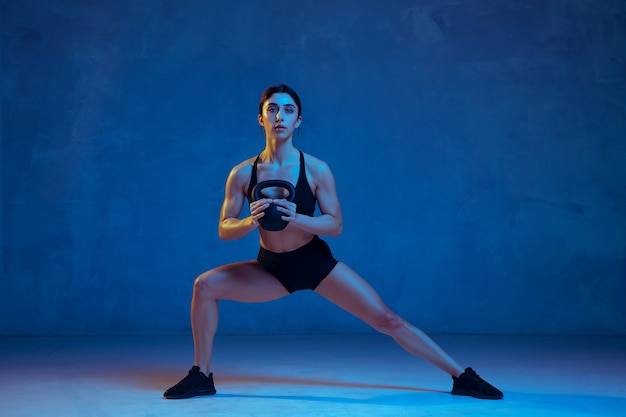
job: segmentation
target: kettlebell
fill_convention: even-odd
[[[258,220],[259,224],[264,230],[271,231],[278,231],[282,230],[287,226],[288,222],[281,219],[283,215],[277,208],[276,204],[270,202],[270,206],[264,210],[265,215]],[[277,187],[286,189],[289,194],[287,197],[283,197],[288,201],[293,202],[295,195],[295,188],[291,183],[281,180],[267,180],[259,183],[254,187],[252,192],[254,201],[256,201],[262,198],[271,198],[261,194],[262,190],[272,187]]]

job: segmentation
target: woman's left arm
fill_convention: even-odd
[[[278,209],[284,214],[283,220],[289,221],[291,226],[315,234],[329,236],[338,236],[342,233],[343,223],[341,209],[336,190],[335,180],[329,166],[323,161],[318,160],[314,163],[309,165],[309,170],[312,176],[316,191],[315,195],[320,209],[321,215],[313,217],[301,214],[296,212],[295,204],[282,200],[274,201],[279,205]]]

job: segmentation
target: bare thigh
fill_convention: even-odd
[[[376,291],[359,275],[344,263],[339,262],[327,277],[318,286],[315,291],[335,304],[358,317],[377,328],[387,319],[390,312]]]
[[[268,272],[256,261],[248,261],[224,265],[201,274],[196,280],[194,292],[200,291],[212,298],[218,300],[230,300],[242,302],[261,302],[274,300],[290,294],[275,277]]]

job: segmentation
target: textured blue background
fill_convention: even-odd
[[[218,264],[256,257],[257,235],[226,244],[217,239],[217,222],[226,176],[233,165],[259,152],[264,144],[256,118],[259,95],[271,83],[286,82],[302,95],[304,123],[295,145],[327,161],[334,170],[346,221],[342,237],[327,239],[337,256],[365,276],[395,311],[429,332],[490,333],[625,334],[626,328],[626,7],[624,1],[439,1],[435,0],[371,1],[367,0],[278,2],[6,0],[2,3],[2,283],[0,293],[0,334],[81,334],[189,332],[188,312],[193,279],[201,272]],[[367,332],[369,328],[308,291],[264,305],[221,302],[221,333]]]

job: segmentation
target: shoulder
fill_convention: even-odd
[[[252,172],[252,168],[257,156],[252,157],[247,159],[234,166],[231,170],[228,177],[228,181],[230,184],[242,189],[246,187],[249,183]]]
[[[258,156],[254,156],[241,162],[233,167],[230,172],[230,176],[233,177],[247,176],[251,175],[254,162]]]
[[[334,187],[334,178],[329,165],[324,161],[312,155],[304,153],[304,157],[307,175],[310,185],[314,191],[314,193],[321,189],[326,189]]]
[[[315,176],[323,176],[331,174],[331,170],[329,165],[324,161],[310,154],[304,153],[305,165],[307,170],[311,172]]]

